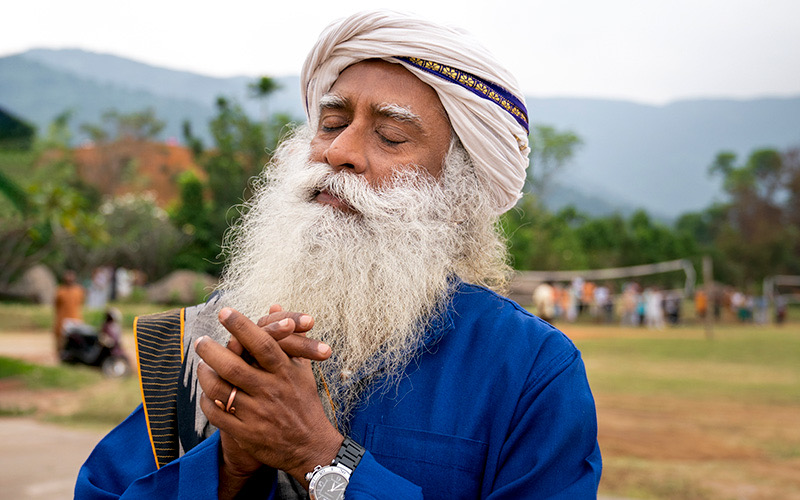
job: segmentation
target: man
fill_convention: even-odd
[[[62,284],[57,287],[54,303],[55,318],[54,325],[54,341],[56,354],[59,356],[64,343],[64,330],[65,322],[70,320],[83,322],[82,308],[84,303],[85,293],[83,287],[77,283],[77,277],[74,271],[68,270],[64,272],[62,279]]]
[[[527,161],[527,115],[515,80],[483,49],[464,33],[404,15],[382,11],[358,14],[328,27],[312,51],[300,76],[310,124],[285,141],[259,181],[247,211],[225,241],[229,259],[216,299],[178,314],[139,319],[136,326],[144,405],[102,440],[82,469],[75,489],[77,498],[325,498],[595,498],[600,475],[595,409],[579,352],[563,334],[487,287],[501,286],[507,273],[504,244],[496,228],[498,215],[514,205],[524,180]]]
[[[538,316],[545,321],[552,323],[555,318],[556,303],[555,290],[550,282],[542,282],[534,289],[533,298],[533,304],[536,309]]]

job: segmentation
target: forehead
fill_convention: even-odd
[[[376,107],[389,107],[396,106],[412,112],[419,117],[430,126],[440,125],[449,128],[449,120],[436,91],[418,78],[401,65],[379,60],[367,60],[355,64],[345,69],[335,81],[323,102],[330,102],[330,98],[340,99],[352,106],[361,105]]]

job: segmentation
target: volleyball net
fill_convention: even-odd
[[[577,278],[589,281],[602,281],[637,278],[679,271],[684,272],[684,284],[682,291],[684,296],[689,297],[693,295],[697,277],[694,266],[689,259],[676,259],[675,260],[632,266],[587,270],[545,271],[517,271],[511,281],[510,292],[510,297],[520,303],[528,303],[536,286],[545,282],[570,282]]]

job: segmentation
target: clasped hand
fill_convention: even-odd
[[[254,323],[241,313],[225,307],[219,313],[219,321],[232,335],[227,349],[207,337],[199,338],[194,347],[202,360],[197,369],[199,382],[202,388],[201,407],[211,424],[220,429],[222,454],[220,481],[225,474],[244,481],[264,465],[285,471],[305,485],[304,474],[319,464],[329,463],[335,456],[344,438],[328,420],[318,396],[316,383],[311,367],[311,360],[324,361],[332,355],[330,347],[305,335],[313,326],[313,318],[305,314],[285,311],[277,305],[271,307],[267,316]],[[214,401],[227,402],[234,385],[238,388],[235,398],[235,413],[228,413]]]

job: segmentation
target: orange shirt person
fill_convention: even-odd
[[[698,290],[695,294],[695,304],[696,316],[699,318],[705,318],[707,311],[708,304],[708,300],[704,291]]]
[[[55,307],[55,313],[54,334],[56,350],[57,352],[61,349],[63,342],[63,328],[65,320],[72,319],[83,321],[82,308],[85,297],[85,293],[83,287],[76,282],[76,274],[72,271],[65,271],[63,278],[63,283],[57,289],[54,303]]]

